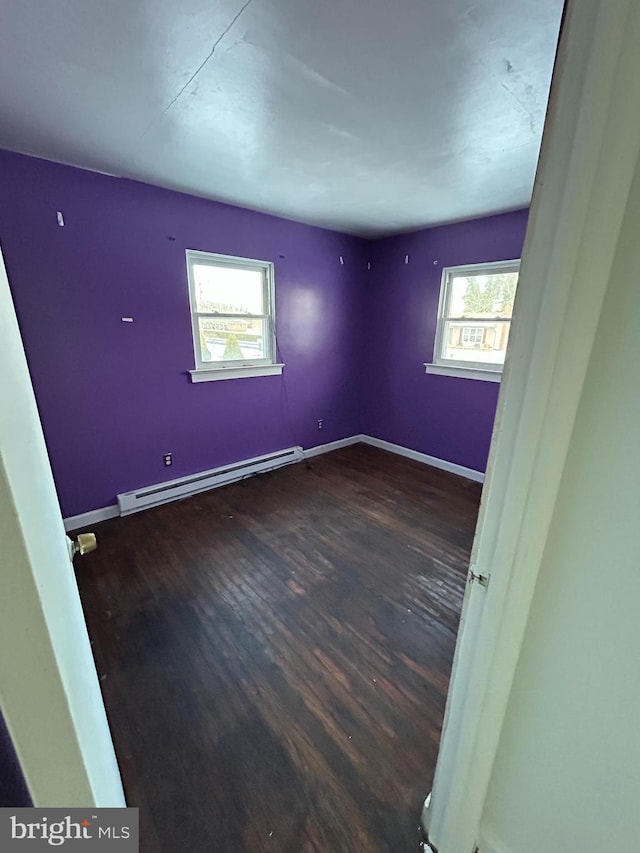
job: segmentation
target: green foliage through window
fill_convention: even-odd
[[[232,332],[228,337],[227,340],[223,355],[223,360],[243,360],[244,355],[236,337]]]
[[[463,297],[464,309],[464,316],[476,317],[484,315],[499,316],[510,316],[515,296],[517,281],[517,276],[512,273],[490,275],[483,288],[482,285],[487,277],[470,276],[466,277],[467,283],[467,288]]]

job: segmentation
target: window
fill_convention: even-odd
[[[474,327],[464,327],[462,330],[462,345],[467,346],[480,345],[483,340],[484,331],[482,328]]]
[[[499,381],[504,363],[519,272],[519,260],[486,264],[443,268],[433,363],[424,365],[428,373],[439,373]]]
[[[276,350],[274,322],[273,264],[267,262],[187,250],[186,254],[195,359],[195,370],[191,371],[191,379],[195,382],[281,373],[283,365],[276,362]]]

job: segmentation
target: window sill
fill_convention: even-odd
[[[191,382],[195,383],[233,379],[268,376],[281,374],[284,364],[278,362],[277,364],[257,365],[235,367],[189,370]]]
[[[473,368],[451,367],[429,363],[424,363],[426,374],[432,374],[484,381],[499,383],[502,377],[502,371],[485,370],[477,368]]]

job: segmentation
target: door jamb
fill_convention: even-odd
[[[486,480],[470,571],[492,577],[487,589],[471,582],[466,595],[433,790],[425,806],[423,822],[431,843],[442,853],[470,853],[475,849],[484,803],[544,549],[610,273],[640,147],[640,111],[633,83],[640,77],[640,8],[631,0],[570,0],[557,58],[520,275],[509,353],[502,382]]]

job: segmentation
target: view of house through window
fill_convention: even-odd
[[[503,368],[509,334],[519,270],[519,260],[492,264],[444,268],[443,273],[434,363],[444,366],[456,366],[500,372]]]
[[[241,259],[188,250],[187,255],[196,366],[208,369],[227,365],[272,363],[274,350],[272,306],[272,274],[271,263]]]

